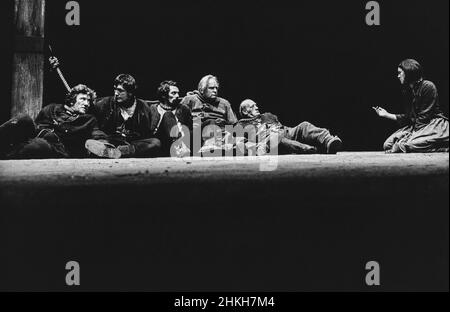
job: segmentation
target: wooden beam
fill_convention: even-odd
[[[42,107],[43,97],[44,55],[44,32],[45,10],[45,0],[14,0],[14,51],[12,73],[12,103],[11,115],[14,116],[21,113],[26,113],[34,119]]]

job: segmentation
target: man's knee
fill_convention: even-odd
[[[40,138],[37,138],[32,140],[28,143],[23,146],[17,153],[15,158],[22,159],[40,159],[51,158],[55,157],[55,154],[50,143],[45,140]]]
[[[310,122],[306,121],[301,122],[298,126],[298,127],[302,129],[306,129],[312,126],[313,126]]]
[[[1,136],[9,140],[26,140],[32,138],[36,135],[36,130],[34,122],[32,118],[28,115],[24,114],[20,114],[6,122],[0,126],[0,132]]]
[[[134,146],[135,152],[135,156],[138,157],[155,157],[160,155],[162,144],[160,140],[156,138],[150,138],[143,140],[137,141],[130,143]]]
[[[162,147],[162,143],[159,139],[155,138],[150,138],[152,139],[148,139],[149,144],[155,148],[160,148]]]

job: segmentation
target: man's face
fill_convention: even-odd
[[[207,86],[203,95],[205,98],[210,99],[216,99],[218,95],[219,86],[216,80],[214,79],[210,79],[208,82]]]
[[[170,86],[170,90],[169,91],[167,100],[170,105],[173,105],[175,101],[179,98],[179,88],[175,86]]]
[[[259,109],[256,103],[254,102],[252,102],[247,106],[246,113],[249,117],[255,117],[259,115],[260,115]]]
[[[85,114],[87,111],[90,105],[90,97],[86,94],[79,94],[76,96],[76,100],[72,107],[71,107],[74,112],[81,114]]]
[[[123,86],[124,85],[118,85],[114,87],[114,96],[115,102],[119,104],[128,102],[131,98],[132,97],[131,93],[127,92]]]
[[[400,68],[398,68],[398,79],[400,80],[401,84],[404,84],[405,82],[405,75],[406,77],[404,70]]]

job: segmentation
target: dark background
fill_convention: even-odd
[[[264,174],[250,175],[240,169],[239,175],[171,175],[167,170],[159,175],[121,175],[92,181],[81,176],[61,177],[42,176],[44,181],[23,180],[0,185],[2,209],[0,244],[6,257],[0,257],[0,290],[69,290],[64,283],[61,264],[70,259],[81,259],[83,290],[223,291],[228,290],[276,291],[323,290],[423,290],[448,290],[448,170],[433,170],[433,163],[424,163],[429,172],[398,166],[398,171],[370,166],[355,170],[330,170],[314,180],[286,169]],[[365,1],[297,1],[295,5],[284,2],[179,2],[81,0],[81,27],[70,27],[65,24],[65,1],[47,1],[46,38],[52,45],[70,84],[85,83],[96,90],[99,96],[112,95],[112,80],[118,73],[130,73],[139,81],[139,97],[153,100],[158,83],[165,79],[178,80],[183,92],[194,89],[202,76],[211,73],[219,77],[222,84],[221,95],[229,100],[236,111],[243,98],[254,98],[264,110],[277,114],[285,125],[294,125],[304,120],[332,129],[344,139],[346,150],[380,150],[384,139],[397,128],[395,124],[377,117],[370,106],[381,105],[393,112],[401,112],[397,65],[403,58],[414,57],[424,65],[427,77],[437,84],[443,106],[448,112],[448,1],[381,1],[381,27],[365,25]],[[63,101],[65,90],[56,74],[47,68],[45,75],[45,103]],[[1,59],[2,69],[11,67],[13,2],[2,1],[10,18],[0,20],[5,36],[5,50],[10,56]],[[367,259],[379,260],[382,266],[382,288],[368,288],[361,282]],[[1,105],[0,118],[9,118],[9,93]],[[10,89],[10,69],[0,73]]]
[[[398,127],[395,123],[378,118],[370,107],[377,104],[394,113],[402,111],[400,86],[396,77],[398,63],[404,58],[415,58],[424,66],[426,77],[437,85],[443,110],[448,114],[448,56],[449,46],[448,1],[379,1],[381,8],[381,26],[367,26],[365,21],[367,1],[238,1],[98,1],[80,0],[81,26],[66,26],[66,1],[47,1],[45,33],[62,65],[62,69],[70,85],[84,83],[96,90],[99,96],[111,96],[113,78],[120,73],[130,73],[138,80],[140,98],[153,99],[160,80],[171,79],[178,81],[183,93],[195,89],[201,77],[211,73],[219,77],[221,84],[220,95],[229,100],[236,112],[241,101],[246,98],[253,98],[264,111],[275,113],[285,125],[293,126],[305,120],[330,129],[344,140],[346,150],[380,150],[384,139]],[[44,104],[63,101],[65,90],[57,75],[47,69],[45,75]],[[9,110],[4,105],[2,109],[2,120],[7,119]]]

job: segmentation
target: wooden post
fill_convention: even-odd
[[[12,73],[12,107],[11,112],[12,116],[22,113],[28,114],[34,119],[42,107],[43,97],[44,55],[44,31],[45,9],[45,0],[14,0],[14,29],[15,33],[14,40],[14,51]]]

